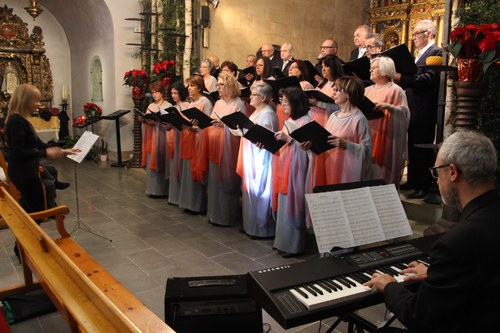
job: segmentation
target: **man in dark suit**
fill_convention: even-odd
[[[280,69],[284,75],[285,77],[289,77],[288,70],[292,61],[294,60],[293,55],[294,49],[292,44],[287,42],[283,43],[280,49],[280,56],[282,61],[282,65]]]
[[[263,58],[264,56],[270,58],[272,65],[273,68],[277,68],[281,69],[282,63],[282,59],[278,56],[276,56],[274,46],[270,43],[264,43],[261,48],[261,51]]]
[[[410,122],[408,132],[408,164],[407,183],[402,185],[400,189],[407,190],[412,189],[416,191],[408,195],[409,198],[424,198],[429,192],[432,182],[432,178],[428,172],[428,168],[432,166],[434,159],[434,150],[429,148],[415,147],[416,144],[433,144],[435,139],[435,128],[437,120],[437,107],[439,87],[439,73],[432,70],[419,69],[416,75],[402,75],[397,72],[394,81],[406,91],[410,113]],[[428,56],[442,56],[442,50],[435,44],[436,28],[433,22],[429,20],[421,20],[415,25],[412,36],[414,44],[419,52],[415,60],[417,66],[425,65]]]
[[[438,153],[434,167],[429,171],[438,179],[439,189],[446,205],[455,207],[461,210],[460,220],[455,227],[436,240],[430,250],[430,267],[413,261],[403,272],[411,275],[405,277],[406,282],[412,280],[421,282],[416,292],[411,291],[388,275],[375,273],[370,281],[364,284],[383,292],[387,308],[395,314],[396,318],[412,332],[444,332],[448,333],[469,332],[487,332],[498,329],[498,316],[500,312],[500,266],[497,261],[500,247],[500,196],[495,187],[495,177],[497,166],[495,148],[490,139],[476,132],[468,131],[460,131],[448,136]]]
[[[365,49],[365,44],[367,36],[370,34],[370,26],[366,25],[362,25],[357,27],[353,35],[353,40],[356,47],[355,49],[351,51],[350,57],[349,61],[355,60],[365,55],[366,47]]]

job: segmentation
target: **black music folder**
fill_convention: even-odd
[[[234,130],[238,127],[242,130],[244,134],[243,137],[255,144],[259,142],[263,145],[265,149],[273,154],[279,150],[286,142],[285,141],[277,140],[274,132],[264,127],[254,123],[242,112],[235,112],[222,117],[219,114],[215,113],[218,118],[227,126]]]
[[[308,97],[309,98],[313,98],[319,101],[327,103],[334,104],[335,102],[333,99],[319,90],[313,89],[306,89],[304,91]]]
[[[365,56],[362,57],[346,63],[343,66],[344,71],[346,75],[354,75],[361,79],[366,81],[370,79],[370,60]]]
[[[220,99],[219,93],[220,92],[216,91],[210,93],[206,91],[203,91],[203,95],[209,99],[212,104],[213,105],[214,105],[216,101]]]
[[[385,56],[390,58],[395,62],[396,72],[405,75],[412,75],[417,73],[418,69],[415,63],[415,61],[408,48],[406,44],[401,44],[385,51],[379,54],[373,55],[373,57],[381,56]]]
[[[188,126],[192,126],[192,123],[180,115],[179,111],[174,107],[170,107],[164,110],[168,113],[160,115],[161,122],[169,123],[177,129],[182,130],[183,125]]]
[[[241,70],[242,73],[244,73],[244,76],[248,74],[250,74],[254,76],[255,79],[256,75],[256,70],[254,66],[250,66],[248,67],[247,67]]]
[[[303,60],[304,65],[306,66],[307,70],[312,78],[317,75],[322,77],[322,73],[318,72],[318,71],[314,65],[308,60]],[[314,85],[318,84],[317,83],[315,80],[313,84],[313,82],[310,82]]]
[[[183,115],[189,119],[194,119],[198,121],[198,125],[197,126],[202,129],[203,129],[212,125],[213,119],[198,109],[193,107],[194,108],[190,108],[183,111]]]
[[[372,120],[380,118],[384,116],[384,113],[381,111],[376,111],[374,110],[376,106],[370,99],[365,96],[358,105],[358,107],[363,113],[368,120]]]
[[[273,97],[276,103],[279,103],[279,92],[281,89],[285,89],[289,87],[299,87],[300,89],[300,83],[297,77],[295,76],[289,76],[291,77],[286,77],[275,80],[269,80],[265,79],[264,81],[272,87],[273,93]]]
[[[144,119],[156,121],[161,121],[160,116],[160,112],[152,112],[144,114]]]
[[[251,92],[250,91],[250,87],[243,86],[240,90],[240,97],[244,98],[249,97],[250,97]]]
[[[222,117],[218,114],[215,112],[216,116],[227,126],[232,129],[236,130],[238,126],[240,129],[247,128],[245,129],[250,129],[255,124],[242,112],[234,112],[230,114],[226,115]]]
[[[273,154],[277,152],[280,148],[286,144],[286,141],[276,140],[274,132],[264,127],[257,124],[254,124],[243,136],[250,141],[255,144],[259,142],[263,145],[266,150]]]
[[[299,128],[286,120],[285,119],[284,124],[287,129],[290,136],[297,141],[301,143],[309,140],[312,144],[311,151],[317,155],[335,147],[335,146],[328,143],[328,137],[333,135],[329,132],[317,122],[313,120]]]

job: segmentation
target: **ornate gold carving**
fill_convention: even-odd
[[[7,66],[14,66],[17,71],[19,84],[24,83],[29,83],[38,87],[42,94],[42,100],[50,102],[53,98],[53,81],[49,59],[45,55],[42,29],[38,26],[34,27],[31,35],[29,35],[27,25],[17,15],[13,14],[13,9],[6,6],[0,8],[0,88]]]

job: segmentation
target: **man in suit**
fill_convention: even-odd
[[[409,198],[424,198],[428,193],[432,184],[432,178],[428,172],[428,168],[432,166],[434,159],[434,149],[415,147],[416,144],[433,144],[435,139],[435,128],[437,120],[437,107],[439,87],[439,73],[432,70],[419,69],[416,75],[402,75],[397,72],[394,81],[406,91],[410,113],[410,122],[408,132],[408,157],[409,163],[406,184],[401,185],[401,189],[406,190],[412,189],[416,191],[408,195]],[[413,30],[412,38],[415,46],[419,51],[415,61],[417,66],[425,65],[428,56],[442,56],[442,50],[435,44],[436,28],[433,22],[429,20],[418,21]]]
[[[214,55],[210,55],[208,58],[214,65],[214,69],[211,74],[213,76],[216,78],[218,78],[218,74],[219,76],[221,70],[220,65],[220,60],[218,56]]]
[[[374,33],[367,36],[365,43],[365,49],[366,47],[365,55],[370,59],[372,59],[372,54],[376,54],[381,53],[384,49],[384,42],[383,38],[380,34]]]
[[[365,47],[366,37],[369,35],[370,31],[370,26],[366,25],[362,25],[357,27],[353,35],[353,40],[356,47],[355,49],[351,51],[350,57],[349,61],[355,60],[365,55],[366,48]]]
[[[282,66],[280,69],[286,78],[287,76],[288,78],[288,70],[292,61],[294,60],[293,55],[294,49],[292,44],[287,42],[283,43],[280,49],[280,55],[282,62]]]
[[[319,62],[315,65],[317,71],[320,73],[322,72],[322,65],[321,60],[326,57],[326,56],[331,54],[336,55],[338,51],[338,45],[336,41],[332,39],[327,39],[322,43],[321,48],[321,52],[319,56],[318,57]],[[323,77],[317,75],[315,76],[315,80],[318,84],[319,83],[323,81]]]
[[[273,69],[275,67],[281,69],[282,63],[281,57],[275,56],[275,51],[274,46],[270,43],[264,43],[261,48],[261,51],[263,58],[264,56],[270,58],[272,65]]]
[[[476,132],[468,131],[458,131],[449,136],[444,142],[438,153],[434,166],[430,171],[438,180],[439,189],[446,205],[455,207],[461,210],[460,220],[455,227],[436,240],[429,251],[430,267],[413,261],[403,272],[411,275],[405,277],[406,281],[421,281],[416,293],[411,291],[388,275],[375,273],[370,281],[364,284],[383,292],[387,308],[395,314],[396,318],[412,332],[444,332],[448,333],[469,332],[486,332],[498,329],[498,315],[500,311],[500,266],[497,261],[500,247],[500,196],[495,187],[495,176],[497,168],[497,161],[495,149],[490,139]]]

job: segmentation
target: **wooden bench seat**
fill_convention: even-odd
[[[9,194],[5,188],[0,188],[0,214],[17,239],[23,264],[24,276],[24,284],[5,289],[0,291],[0,298],[36,288],[38,284],[33,282],[33,274],[51,299],[63,317],[68,323],[72,332],[175,332],[159,318],[136,297],[101,266],[72,239],[64,229],[64,225],[58,227],[61,237],[54,241],[46,234]],[[45,213],[41,212],[40,217]]]

